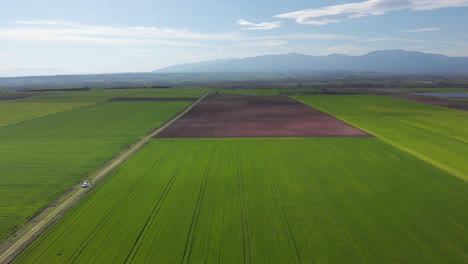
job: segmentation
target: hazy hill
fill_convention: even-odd
[[[383,51],[376,51],[360,56],[354,56],[335,54],[324,56],[312,56],[295,53],[280,55],[269,55],[239,59],[227,59],[223,60],[207,61],[196,63],[176,65],[154,71],[157,73],[186,73],[195,72],[199,73],[214,72],[311,72],[319,71],[324,72],[374,72],[398,74],[461,74],[468,73],[468,57],[450,57],[442,55],[400,50],[387,50]]]

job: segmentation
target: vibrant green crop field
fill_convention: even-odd
[[[0,127],[10,124],[46,115],[53,113],[60,112],[89,105],[88,103],[69,103],[59,102],[55,103],[41,102],[33,102],[27,101],[31,99],[24,99],[20,101],[0,101]]]
[[[313,96],[295,97],[300,101],[318,109],[336,116],[341,119],[375,135],[389,143],[441,168],[463,179],[468,180],[468,112],[455,110],[380,96]]]
[[[51,114],[87,106],[108,100],[114,97],[125,96],[140,90],[132,91],[101,91],[74,92],[41,92],[31,93],[35,96],[23,99],[7,101],[0,101],[0,127],[10,124],[43,116]]]
[[[211,91],[211,89],[205,88],[172,88],[168,89],[166,88],[156,89],[145,89],[133,90],[135,91],[128,96],[131,97],[160,97],[158,98],[170,97],[179,98],[183,97],[190,98],[197,98],[201,97],[205,93]]]
[[[466,263],[468,242],[468,186],[463,180],[449,175],[445,172],[375,138],[335,138],[297,139],[197,139],[155,140],[119,169],[19,257],[16,263],[425,263]]]
[[[34,214],[75,183],[120,152],[124,148],[169,119],[188,106],[188,102],[114,102],[110,103],[102,103],[53,114],[5,126],[0,128],[0,242],[4,239]]]

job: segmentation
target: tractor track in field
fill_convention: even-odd
[[[237,148],[237,165],[238,163],[237,173],[239,185],[240,198],[241,214],[242,229],[243,245],[243,256],[244,260],[243,263],[252,263],[251,246],[250,239],[249,226],[248,221],[245,195],[243,187],[242,174],[242,170],[240,165],[239,167],[240,161],[240,151],[238,146]]]
[[[183,164],[185,160],[185,156],[189,154],[189,150],[184,152],[184,158],[180,159],[180,161],[177,166],[176,170],[167,183],[164,188],[153,208],[144,225],[140,231],[135,241],[124,262],[125,263],[132,263],[148,233],[148,231],[151,227],[154,222],[154,220],[157,216],[166,198],[171,190],[174,183],[180,174],[181,169]]]
[[[192,254],[192,251],[195,240],[199,220],[202,209],[204,199],[205,195],[205,191],[207,183],[207,179],[211,169],[214,157],[214,153],[216,152],[217,146],[216,144],[212,149],[210,155],[206,172],[203,176],[195,208],[186,242],[184,252],[182,258],[182,263],[190,263]]]
[[[65,191],[63,195],[54,201],[24,225],[0,246],[0,263],[11,263],[16,257],[68,211],[72,208],[103,180],[121,165],[140,150],[147,144],[157,135],[164,130],[189,111],[196,105],[205,98],[209,94],[205,94],[176,116],[158,128],[154,130],[107,162],[94,173],[87,177],[96,183],[85,189],[81,188],[81,182]]]
[[[278,190],[277,185],[274,181],[271,169],[268,165],[264,153],[260,152],[259,151],[259,155],[263,164],[270,187],[274,200],[276,206],[279,212],[282,222],[283,228],[287,238],[290,249],[294,259],[294,263],[302,263],[301,255],[297,246],[296,240],[293,233],[290,225],[284,208],[281,204]]]
[[[66,263],[74,263],[82,252],[85,250],[88,244],[101,229],[104,224],[107,223],[108,219],[115,214],[117,208],[124,202],[128,199],[128,198],[139,185],[146,177],[149,173],[160,161],[163,158],[161,157],[156,160],[150,168],[146,171],[144,175],[137,180],[134,183],[126,194],[126,195],[119,199],[99,223],[85,241],[79,248]]]

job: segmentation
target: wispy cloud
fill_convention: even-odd
[[[386,43],[390,42],[411,43],[418,43],[437,44],[460,45],[464,45],[467,43],[456,41],[435,40],[422,40],[418,39],[400,38],[374,38],[370,39],[361,40],[359,41],[368,42],[382,42]]]
[[[177,46],[188,46],[211,47],[220,43],[234,43],[238,42],[255,43],[255,45],[272,46],[285,45],[287,40],[355,40],[357,37],[337,34],[316,34],[302,33],[276,34],[260,36],[252,36],[248,34],[244,34],[232,32],[222,33],[201,33],[186,29],[162,28],[157,27],[103,26],[88,25],[59,20],[24,20],[9,22],[12,26],[0,28],[0,39],[7,40],[27,41],[70,42],[74,43],[101,44],[109,45],[116,44],[122,44],[127,45],[139,44]]]
[[[239,25],[244,26],[243,30],[269,30],[273,29],[278,28],[281,26],[281,22],[278,21],[270,22],[255,23],[242,19],[240,19],[237,21]]]
[[[20,25],[37,26],[56,26],[75,27],[81,27],[81,25],[79,24],[71,23],[66,21],[60,20],[16,20],[18,21],[13,21],[9,23],[12,24]]]
[[[432,32],[441,30],[438,28],[437,28],[422,28],[418,29],[414,29],[404,31],[406,32],[413,33],[428,32]]]
[[[178,46],[208,46],[197,42],[206,40],[213,41],[228,41],[241,40],[241,35],[234,33],[200,33],[185,29],[160,28],[156,27],[140,27],[118,26],[97,26],[87,25],[58,20],[25,20],[11,22],[14,26],[6,28],[0,28],[0,39],[40,41],[70,42],[100,44],[152,44]]]
[[[468,0],[410,0],[411,4],[412,4],[411,8],[414,10],[431,10],[444,8],[455,7],[464,7],[468,6]]]
[[[328,6],[317,9],[307,9],[294,12],[281,14],[276,16],[278,18],[291,19],[300,24],[315,25],[324,25],[332,23],[336,23],[344,20],[370,16],[382,15],[388,12],[392,11],[408,9],[418,11],[429,10],[452,7],[463,7],[468,6],[468,0],[394,0],[368,0],[361,2]]]
[[[287,41],[283,40],[266,40],[264,41],[250,42],[246,42],[239,45],[239,46],[246,47],[270,47],[287,45],[288,43]]]
[[[265,36],[253,37],[251,38],[258,39],[277,39],[298,40],[354,40],[358,38],[354,36],[343,35],[339,34],[324,34],[302,33],[292,33],[290,34],[284,34]]]
[[[137,58],[144,59],[148,59],[152,57],[153,57],[153,55],[147,54],[138,54],[134,56]]]
[[[367,53],[372,50],[366,48],[357,46],[347,45],[343,45],[341,46],[336,46],[327,48],[327,51],[331,53],[346,54],[350,55],[363,54]]]

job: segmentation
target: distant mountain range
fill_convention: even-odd
[[[269,55],[238,59],[225,59],[195,63],[176,65],[154,71],[156,73],[214,73],[219,72],[228,73],[255,72],[259,73],[264,72],[344,72],[373,72],[391,74],[468,74],[468,57],[450,57],[443,55],[401,50],[384,50],[382,51],[374,51],[364,55],[358,56],[354,56],[335,54],[324,56],[311,56],[297,53],[293,53],[282,55]]]

